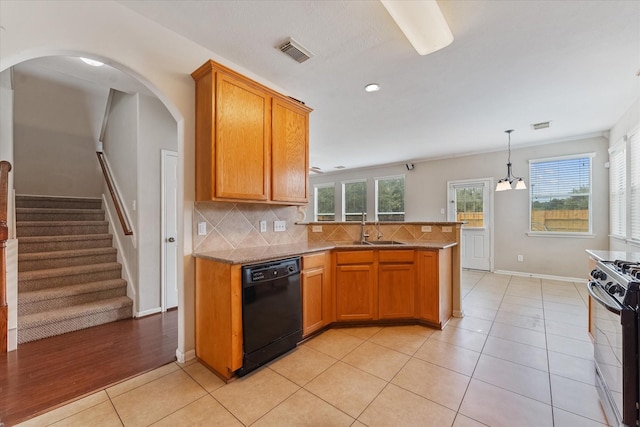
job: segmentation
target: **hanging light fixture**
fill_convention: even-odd
[[[508,134],[508,154],[507,173],[506,177],[499,180],[496,187],[496,191],[503,191],[512,189],[512,182],[516,181],[515,189],[518,190],[527,188],[524,181],[522,177],[517,177],[512,174],[512,164],[510,158],[511,154],[510,145],[510,136],[513,129],[504,131]]]

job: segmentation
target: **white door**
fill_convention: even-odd
[[[162,279],[163,311],[178,306],[177,271],[178,248],[177,237],[178,226],[177,221],[177,153],[172,151],[162,150],[161,160],[162,192],[161,208],[162,212],[162,267]]]
[[[462,268],[493,271],[493,218],[492,214],[493,198],[492,188],[494,183],[492,178],[485,179],[458,181],[452,181],[448,183],[448,196],[449,202],[448,217],[449,221],[466,221],[461,230],[461,264]]]

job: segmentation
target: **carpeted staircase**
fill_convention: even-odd
[[[16,227],[18,242],[18,344],[132,317],[132,300],[126,296],[127,283],[121,278],[121,266],[117,261],[117,250],[112,247],[112,237],[108,232],[108,222],[104,220],[105,214],[101,207],[101,199],[33,196],[16,195]]]

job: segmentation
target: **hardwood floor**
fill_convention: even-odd
[[[58,405],[144,372],[174,361],[177,344],[177,309],[138,319],[129,319],[20,345],[16,351],[0,354],[0,425],[8,426],[23,421]]]

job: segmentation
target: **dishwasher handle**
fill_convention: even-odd
[[[621,315],[622,307],[616,301],[609,297],[610,300],[615,301],[615,304],[618,305],[617,307],[610,303],[604,300],[601,296],[603,293],[606,294],[606,292],[602,286],[598,283],[594,281],[589,281],[587,285],[588,292],[593,299],[609,311],[617,315]]]

